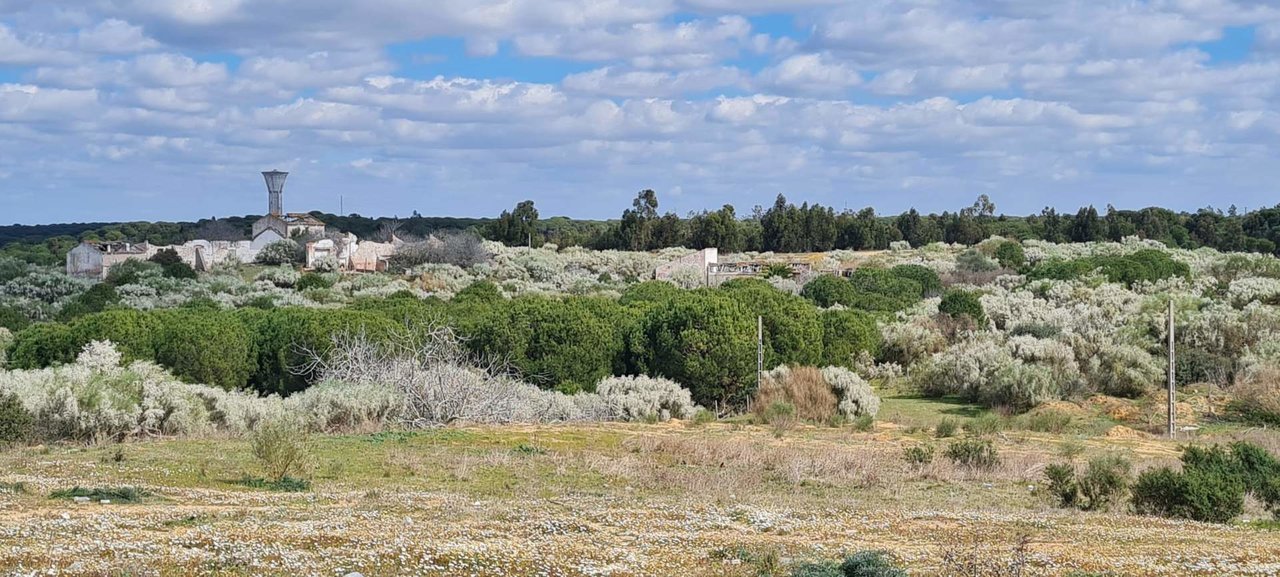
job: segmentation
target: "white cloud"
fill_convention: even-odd
[[[788,57],[776,65],[765,70],[759,75],[758,80],[762,85],[775,91],[805,94],[838,95],[845,93],[850,88],[863,83],[860,74],[852,66],[833,60],[828,54],[801,54]]]
[[[411,0],[108,0],[55,11],[40,3],[0,0],[0,60],[20,81],[0,86],[0,172],[11,174],[0,197],[20,220],[144,218],[137,206],[96,206],[119,214],[72,214],[6,191],[32,188],[27,169],[39,168],[79,202],[58,203],[92,212],[94,194],[146,171],[163,173],[138,186],[165,218],[245,211],[235,191],[265,163],[293,164],[299,171],[297,203],[364,190],[371,175],[380,179],[361,212],[404,213],[431,190],[433,207],[455,214],[493,214],[537,182],[540,208],[581,216],[611,216],[641,187],[654,187],[680,211],[737,203],[741,211],[780,192],[825,204],[874,202],[891,211],[919,202],[927,209],[953,208],[986,191],[1015,211],[1051,202],[1165,203],[1172,181],[1188,203],[1207,191],[1243,206],[1270,202],[1280,128],[1280,11],[1273,3],[1254,0],[1069,0],[1053,3],[1012,0],[873,0],[869,2],[753,0],[442,0],[429,7]],[[1257,46],[1240,62],[1214,61],[1196,44],[1220,39],[1226,26],[1258,26]],[[429,61],[404,56],[400,44],[440,37],[461,41],[466,53]],[[752,16],[790,14],[785,37]],[[1226,178],[1238,199],[1217,194]]]

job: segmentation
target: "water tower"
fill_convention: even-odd
[[[262,173],[264,177],[269,194],[269,214],[278,217],[283,215],[282,202],[282,194],[286,178],[289,173],[276,170],[268,171]]]

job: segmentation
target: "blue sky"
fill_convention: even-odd
[[[26,0],[0,3],[0,223],[181,219],[263,212],[266,199],[259,171],[276,168],[292,171],[285,195],[286,209],[360,212],[367,215],[492,215],[530,197],[545,215],[616,217],[640,188],[657,189],[662,209],[684,213],[734,203],[743,214],[777,195],[844,208],[954,210],[987,193],[1004,213],[1029,214],[1049,204],[1068,211],[1081,206],[1256,207],[1276,205],[1275,184],[1280,177],[1280,8],[1249,0],[1105,0],[1026,3],[979,0],[485,0],[438,0],[426,14],[420,3],[395,0],[117,0],[67,7]]]

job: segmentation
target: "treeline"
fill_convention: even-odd
[[[793,204],[780,194],[771,207],[756,206],[745,215],[731,205],[683,216],[660,210],[656,192],[645,189],[615,221],[579,220],[562,217],[541,219],[533,201],[524,201],[495,218],[424,217],[416,212],[405,218],[343,216],[315,211],[311,213],[337,231],[350,232],[367,239],[387,240],[392,232],[411,241],[444,230],[467,230],[511,246],[554,244],[598,249],[653,250],[670,247],[718,248],[724,251],[814,252],[837,249],[876,250],[889,248],[893,242],[906,242],[915,247],[937,242],[972,245],[992,236],[1060,242],[1116,241],[1132,235],[1180,248],[1210,247],[1223,251],[1243,251],[1276,254],[1280,243],[1280,205],[1240,214],[1233,206],[1225,212],[1208,207],[1190,214],[1154,207],[1138,210],[1098,209],[1088,205],[1071,214],[1048,208],[1029,216],[996,215],[996,205],[983,195],[970,207],[928,215],[912,209],[898,215],[880,215],[872,208],[844,212],[818,204]],[[178,244],[195,239],[246,240],[257,215],[190,222],[57,224],[0,226],[0,253],[41,265],[59,264],[69,249],[86,240],[146,242],[159,245]]]
[[[1176,248],[1212,247],[1224,251],[1249,251],[1275,254],[1280,243],[1280,206],[1240,214],[1233,206],[1226,213],[1209,207],[1190,214],[1155,207],[1138,210],[1119,210],[1109,205],[1101,214],[1094,206],[1082,207],[1075,214],[1059,213],[1051,207],[1029,216],[996,215],[996,205],[983,194],[974,204],[954,212],[923,214],[913,208],[897,216],[878,215],[873,208],[837,212],[833,207],[804,203],[796,206],[780,194],[771,207],[756,206],[746,216],[730,205],[681,217],[672,212],[661,213],[655,191],[641,191],[630,207],[583,245],[598,249],[653,250],[669,247],[716,248],[726,251],[818,252],[838,249],[869,250],[888,249],[892,243],[904,241],[915,247],[940,242],[973,245],[993,236],[1063,242],[1117,241],[1130,236],[1156,240]],[[524,201],[485,229],[486,237],[514,246],[548,241],[532,201]]]
[[[706,406],[740,406],[753,394],[756,376],[756,317],[764,317],[766,365],[850,365],[860,354],[879,355],[881,338],[875,319],[919,300],[926,290],[919,281],[909,285],[912,295],[881,295],[880,310],[820,310],[811,300],[777,290],[762,279],[740,279],[715,288],[688,291],[656,281],[632,285],[620,299],[586,296],[504,298],[497,287],[487,282],[473,284],[448,301],[418,298],[408,292],[388,298],[364,299],[343,310],[284,308],[221,310],[210,303],[192,303],[181,309],[145,311],[118,309],[86,314],[69,322],[34,324],[18,332],[9,355],[10,368],[33,368],[71,362],[84,345],[95,340],[112,340],[128,360],[155,360],[185,380],[231,388],[250,388],[265,393],[289,394],[310,386],[307,351],[325,351],[335,333],[360,331],[377,340],[401,333],[400,327],[452,326],[477,356],[504,363],[529,382],[566,392],[589,391],[601,378],[611,375],[648,375],[670,378],[689,388],[697,402]],[[885,286],[860,286],[859,291],[899,291],[902,284],[881,283]]]

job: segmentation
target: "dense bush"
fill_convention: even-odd
[[[972,292],[952,289],[946,292],[938,306],[938,311],[956,318],[966,317],[981,325],[986,324],[986,316],[979,296]]]
[[[295,241],[288,238],[268,244],[258,252],[256,259],[257,263],[273,266],[296,264],[299,251],[299,244]]]
[[[1133,487],[1133,502],[1135,510],[1140,513],[1218,523],[1230,522],[1242,512],[1246,494],[1252,494],[1267,505],[1270,510],[1280,515],[1280,461],[1262,448],[1246,443],[1236,443],[1228,450],[1219,445],[1209,448],[1190,446],[1185,448],[1182,456],[1183,470],[1178,472],[1166,467],[1143,472]]]
[[[1142,282],[1152,282],[1175,277],[1190,278],[1190,267],[1186,264],[1175,260],[1166,252],[1147,248],[1127,255],[1098,255],[1071,260],[1051,260],[1040,264],[1032,268],[1027,275],[1031,279],[1045,279],[1068,280],[1076,279],[1096,270],[1110,282],[1133,286]]]
[[[772,366],[783,364],[798,365],[815,365],[821,361],[823,354],[824,328],[817,310],[802,298],[777,290],[764,281],[757,279],[735,279],[720,286],[718,291],[742,305],[751,318],[761,317],[764,327],[765,365]]]
[[[246,387],[254,370],[255,351],[253,337],[243,323],[232,314],[182,310],[178,311],[160,311],[157,319],[160,329],[155,336],[155,360],[188,382],[212,384],[230,390]]]
[[[1000,243],[996,248],[994,252],[994,257],[1001,266],[1008,269],[1017,270],[1024,266],[1026,262],[1026,258],[1024,250],[1020,242],[1006,240]]]
[[[34,419],[24,406],[16,394],[0,390],[0,449],[8,444],[21,443],[32,437],[33,431]]]
[[[336,278],[331,275],[315,272],[306,272],[300,276],[294,286],[299,291],[305,291],[313,289],[325,289],[332,288],[336,282]]]
[[[910,264],[906,265],[898,265],[891,268],[889,272],[895,277],[912,280],[919,284],[921,288],[919,296],[925,298],[936,296],[942,293],[943,287],[940,277],[933,269],[920,265]]]
[[[591,388],[596,382],[612,373],[614,361],[623,347],[612,327],[580,299],[560,299],[532,297],[523,297],[478,308],[477,320],[463,331],[469,338],[466,345],[481,356],[506,360],[529,381],[569,393]]]
[[[30,320],[16,308],[5,305],[0,305],[0,328],[5,328],[11,331],[20,331],[30,324]]]
[[[6,327],[0,327],[0,369],[3,369],[7,365],[9,350],[12,346],[15,340],[11,332]]]
[[[493,283],[488,281],[479,281],[469,285],[460,291],[454,296],[453,301],[459,304],[485,304],[490,305],[501,302],[504,298],[501,289]]]
[[[197,274],[193,268],[182,260],[175,249],[170,248],[158,251],[148,260],[161,266],[164,274],[167,277],[179,279],[193,279],[197,278]]]
[[[853,366],[854,362],[864,354],[873,358],[879,355],[882,347],[883,337],[874,317],[862,311],[848,310],[831,310],[820,313],[820,320],[822,324],[822,355],[821,364],[825,366]]]
[[[137,283],[142,276],[149,272],[162,271],[164,267],[160,264],[135,258],[130,258],[112,266],[108,271],[104,282],[117,287]]]
[[[866,310],[892,312],[902,310],[920,300],[920,295],[924,294],[924,287],[917,280],[898,276],[891,270],[867,268],[859,268],[852,273],[849,279],[855,290],[852,302],[842,303],[846,306]]]
[[[801,292],[801,296],[822,308],[829,308],[838,304],[847,306],[853,303],[856,296],[856,291],[853,286],[848,280],[835,275],[827,274],[816,277],[805,284]]]
[[[629,339],[630,362],[635,364],[633,373],[667,377],[689,388],[696,403],[709,407],[744,404],[754,391],[756,352],[755,341],[756,325],[749,312],[738,302],[714,292],[689,292],[664,306],[650,309],[639,323],[638,331]]]

